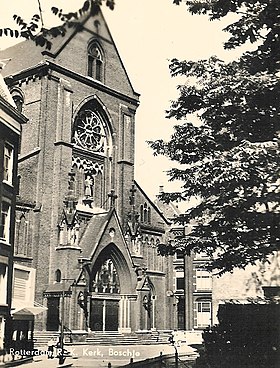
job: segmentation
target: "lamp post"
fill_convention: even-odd
[[[64,354],[64,327],[65,309],[65,281],[75,281],[75,279],[64,278],[63,280],[62,278],[63,283],[62,294],[61,316],[61,325],[59,341],[59,346],[60,350],[58,355],[59,363],[61,366],[63,364],[66,358],[66,357]]]
[[[65,291],[63,286],[62,295],[62,299],[61,316],[61,326],[59,343],[60,351],[58,355],[59,363],[61,365],[63,364],[65,360],[64,353],[64,309]]]

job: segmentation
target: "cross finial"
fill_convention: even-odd
[[[110,207],[111,209],[115,207],[115,202],[118,197],[115,193],[115,191],[113,188],[110,193],[109,192],[108,196],[110,200]]]

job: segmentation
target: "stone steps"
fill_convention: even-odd
[[[96,332],[92,333],[87,337],[86,342],[93,345],[133,345],[140,344],[147,345],[156,344],[164,344],[168,342],[168,337],[163,334],[162,336],[157,333],[151,333],[142,335],[141,333],[137,333],[123,334],[116,332],[105,331],[107,332]]]
[[[139,341],[137,337],[133,334],[128,334],[128,335],[120,333],[116,331],[112,331],[100,332],[97,331],[92,333],[87,337],[86,342],[87,343],[94,345],[130,345],[137,344]]]
[[[54,339],[55,339],[60,336],[60,332],[44,331],[39,331],[41,332],[35,331],[34,332],[34,342],[35,340],[34,347],[36,349],[48,346],[47,345],[49,340]],[[64,333],[65,337],[65,342],[68,342],[69,336],[68,338],[69,333],[65,332],[67,333]]]
[[[90,332],[84,340],[83,340],[85,344],[94,345],[132,345],[141,344],[146,345],[159,344],[163,344],[168,343],[168,335],[165,333],[151,332],[147,333],[143,333],[139,332],[135,333],[124,334],[117,331],[97,331],[95,332]],[[38,349],[39,348],[46,347],[50,339],[56,339],[60,334],[59,332],[45,331],[34,331],[34,338],[35,342],[34,347]],[[69,331],[64,333],[65,339],[65,343],[71,343],[70,339],[70,335]],[[77,341],[81,342],[81,340],[75,338],[75,331],[72,336],[74,345]]]

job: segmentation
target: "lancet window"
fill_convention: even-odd
[[[99,45],[95,42],[94,42],[89,46],[88,51],[88,76],[89,76],[99,81],[102,81],[104,73],[103,69],[104,65],[104,61],[103,54]]]
[[[146,201],[143,206],[143,203],[140,207],[140,221],[143,223],[151,223],[151,208],[147,205]]]

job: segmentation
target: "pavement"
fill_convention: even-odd
[[[63,364],[59,364],[59,360],[56,357],[52,359],[48,358],[47,347],[40,350],[37,354],[33,356],[33,361],[25,361],[23,367],[24,368],[64,368],[68,367],[77,368],[84,368],[88,367],[97,368],[107,368],[110,362],[112,368],[121,366],[129,363],[133,358],[133,361],[139,361],[158,356],[162,353],[164,355],[174,354],[175,350],[173,346],[165,344],[158,344],[156,345],[119,345],[109,346],[87,345],[67,345],[66,347],[69,355],[65,360]],[[177,348],[181,360],[187,360],[196,356],[195,350],[191,347],[187,345],[183,345]],[[12,365],[14,366],[23,363],[19,360]]]

